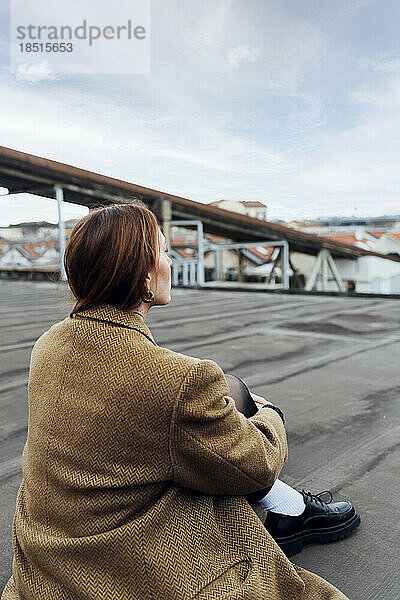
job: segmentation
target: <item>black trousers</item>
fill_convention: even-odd
[[[258,410],[256,405],[245,382],[238,377],[232,374],[225,374],[226,379],[229,387],[230,395],[235,402],[237,410],[243,414],[248,418],[254,415]],[[267,486],[267,487],[259,491],[249,494],[245,496],[248,501],[253,504],[262,499],[270,490],[272,486]]]

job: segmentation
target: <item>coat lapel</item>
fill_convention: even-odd
[[[138,331],[151,341],[155,345],[157,345],[150,330],[147,326],[142,316],[125,309],[118,308],[109,304],[99,304],[93,307],[74,314],[72,318],[85,318],[91,320],[102,322],[107,322],[121,327],[128,328]]]

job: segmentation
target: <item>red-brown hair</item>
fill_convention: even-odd
[[[94,209],[74,226],[65,250],[64,264],[69,286],[76,302],[69,316],[102,303],[107,303],[119,308],[132,309],[139,305],[146,293],[145,278],[152,269],[157,274],[159,253],[158,224],[155,215],[138,200],[128,204],[115,204]]]

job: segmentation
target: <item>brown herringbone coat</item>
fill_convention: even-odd
[[[13,530],[14,559],[13,574],[2,596],[3,600],[218,600],[290,600],[305,599],[337,600],[346,598],[326,581],[292,564],[279,549],[243,495],[270,485],[276,478],[287,456],[286,434],[279,416],[272,410],[262,409],[249,420],[236,410],[222,370],[215,362],[189,357],[158,346],[141,316],[105,304],[53,325],[35,344],[31,359],[29,383],[29,429],[23,456],[23,478],[18,495]]]

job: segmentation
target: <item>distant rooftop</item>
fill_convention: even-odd
[[[34,221],[32,222],[24,222],[13,224],[11,224],[7,227],[2,227],[2,229],[13,228],[41,228],[39,227],[48,228],[56,228],[59,224],[45,221]],[[79,219],[71,219],[64,221],[65,225],[72,225],[76,223]]]
[[[315,220],[316,224],[327,225],[369,225],[375,223],[381,223],[400,222],[400,215],[380,215],[382,216],[368,217],[327,217],[325,218],[321,217]]]
[[[35,221],[33,222],[24,222],[15,224],[11,224],[10,223],[9,228],[26,228],[30,227],[34,228],[45,227],[47,228],[52,227],[56,227],[57,225],[56,223],[52,223],[44,221]]]
[[[244,205],[247,207],[262,207],[266,208],[266,205],[258,201],[241,201],[243,205]]]
[[[239,202],[245,206],[250,208],[251,207],[259,207],[266,208],[268,207],[264,204],[258,201],[253,201],[235,200],[221,199],[219,200],[210,202],[209,204],[214,206],[218,206],[220,204],[224,202],[230,201],[231,202]]]

